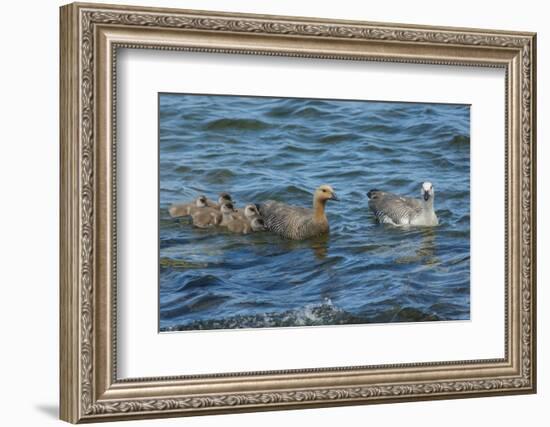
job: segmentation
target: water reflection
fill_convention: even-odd
[[[412,251],[413,253],[406,254],[395,259],[395,263],[400,264],[406,264],[421,263],[426,266],[439,264],[439,261],[436,255],[436,236],[437,228],[421,228],[408,233],[409,234],[415,233],[419,238],[408,241],[408,246]]]
[[[311,250],[311,252],[317,260],[323,260],[327,257],[329,250],[330,234],[326,234],[319,236],[303,241],[288,240],[284,239],[280,239],[280,245],[281,250],[286,251],[295,251],[298,249],[304,249],[306,248]],[[279,237],[275,236],[271,236],[272,239],[279,239]]]

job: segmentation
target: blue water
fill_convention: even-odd
[[[166,94],[160,94],[160,331],[203,329],[244,328],[450,320],[470,319],[470,106],[455,105]],[[329,235],[306,241],[287,241],[267,232],[239,236],[220,230],[194,229],[189,219],[170,219],[167,210],[172,203],[191,200],[203,193],[213,199],[223,190],[231,193],[238,206],[270,199],[310,207],[314,188],[325,183],[332,185],[341,201],[326,204],[331,230]],[[367,191],[374,188],[420,198],[421,182],[432,181],[435,191],[435,209],[441,224],[435,228],[399,228],[377,224],[368,208]]]

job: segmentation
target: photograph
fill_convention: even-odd
[[[159,93],[159,328],[161,332],[255,328],[299,327],[400,322],[459,321],[470,320],[470,105],[454,104],[199,94]]]
[[[48,372],[54,372],[59,419],[72,423],[87,423],[185,417],[224,415],[273,418],[269,411],[315,414],[314,408],[398,404],[378,415],[381,423],[397,411],[437,400],[442,422],[449,421],[449,398],[466,405],[469,398],[521,395],[521,400],[534,399],[532,422],[540,413],[540,385],[537,326],[540,322],[537,251],[540,211],[537,133],[537,74],[542,18],[509,24],[518,11],[490,6],[473,17],[468,8],[457,8],[451,19],[430,5],[399,17],[394,6],[385,13],[372,13],[372,5],[332,13],[309,7],[291,10],[235,7],[182,9],[169,6],[74,3],[64,5],[46,21],[60,28],[53,48],[39,51],[59,69],[59,83],[43,85],[59,102],[59,121],[47,117],[55,108],[46,108],[42,135],[52,123],[59,134],[58,160],[59,220],[56,227],[39,227],[58,234],[58,262],[48,262],[59,274],[59,292],[46,292],[59,300],[42,308],[59,307],[55,323],[59,357],[48,357]],[[55,406],[40,401],[37,410],[55,421]],[[516,406],[502,421],[522,412]],[[13,109],[22,102],[18,92]]]

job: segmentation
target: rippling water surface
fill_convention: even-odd
[[[245,328],[470,319],[470,114],[468,106],[454,105],[165,94],[160,94],[160,331],[199,329]],[[311,206],[313,190],[322,183],[332,184],[341,201],[327,203],[327,214],[331,227],[330,235],[306,241],[286,241],[270,233],[236,235],[220,230],[193,229],[189,219],[170,219],[167,210],[172,203],[190,200],[203,193],[212,198],[224,190],[231,193],[237,205],[274,199],[301,206]],[[377,224],[368,208],[366,193],[372,187],[419,198],[422,181],[432,181],[435,191],[435,208],[441,224],[436,228],[399,228]]]

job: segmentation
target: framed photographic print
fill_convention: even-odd
[[[61,418],[72,423],[84,422],[527,393],[536,391],[536,255],[535,34],[527,33],[89,4],[73,4],[61,7],[61,347],[60,352]]]

